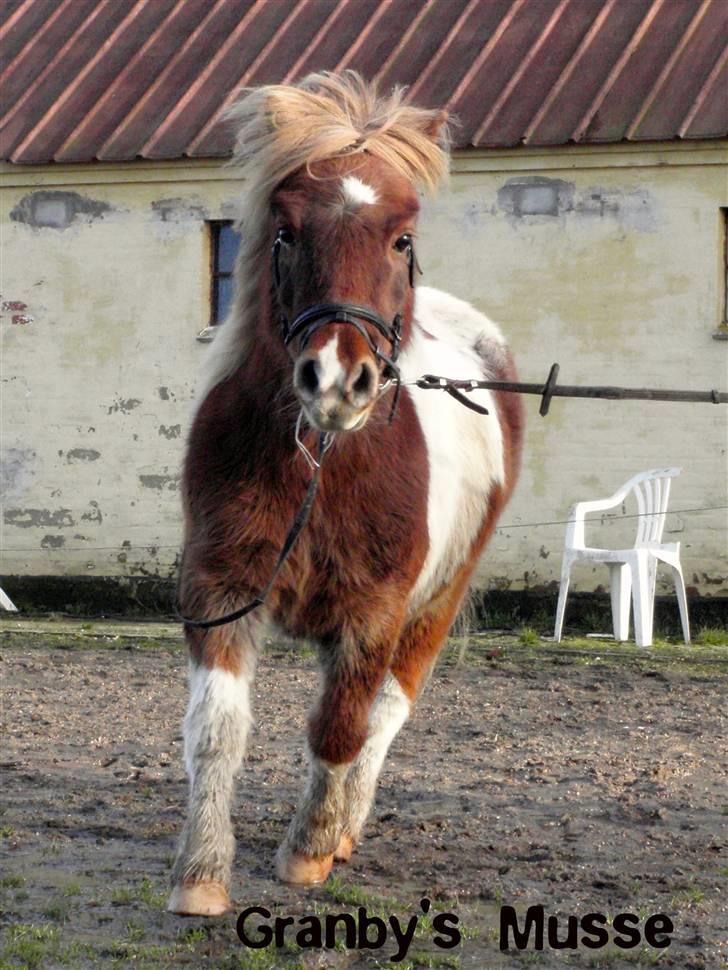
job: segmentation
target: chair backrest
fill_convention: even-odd
[[[625,484],[624,488],[634,492],[637,503],[639,516],[635,544],[635,548],[661,542],[664,528],[669,498],[671,479],[681,474],[682,468],[667,468],[665,469],[654,469],[638,474]]]

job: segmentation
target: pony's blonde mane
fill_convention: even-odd
[[[416,108],[403,102],[404,88],[396,88],[387,96],[379,97],[375,84],[366,83],[356,72],[348,71],[341,74],[322,73],[309,75],[296,86],[274,85],[248,90],[230,111],[228,116],[240,124],[234,156],[261,194],[266,196],[291,173],[302,167],[339,156],[367,152],[385,161],[412,182],[432,191],[447,173],[448,160],[445,148],[444,112]]]
[[[244,195],[240,225],[242,241],[236,269],[236,298],[227,322],[215,336],[198,400],[237,368],[245,351],[250,324],[258,312],[257,281],[262,259],[267,258],[265,232],[272,193],[286,177],[303,167],[310,169],[317,162],[366,152],[389,164],[413,184],[432,192],[448,173],[446,114],[442,111],[417,108],[404,102],[404,89],[396,88],[387,96],[379,96],[375,85],[365,81],[354,71],[339,74],[325,73],[311,74],[296,85],[272,85],[246,90],[226,116],[239,127],[232,164],[240,167],[244,182]]]

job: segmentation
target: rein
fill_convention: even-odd
[[[318,487],[323,459],[333,440],[333,436],[322,432],[319,436],[318,447],[318,460],[314,459],[299,437],[297,424],[296,435],[297,443],[313,470],[311,481],[283,544],[271,576],[265,587],[245,606],[211,620],[201,620],[188,617],[176,610],[176,617],[188,627],[206,630],[228,624],[243,617],[264,603],[309,517]]]

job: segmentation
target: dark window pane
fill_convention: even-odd
[[[233,281],[231,277],[219,277],[215,280],[216,290],[216,298],[215,303],[216,307],[215,324],[223,322],[229,310],[232,301],[233,287]]]
[[[220,273],[228,273],[232,272],[234,265],[236,256],[240,242],[240,236],[234,229],[232,225],[222,224],[219,228],[217,240],[217,271]]]

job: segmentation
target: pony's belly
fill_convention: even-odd
[[[494,397],[487,391],[474,392],[472,398],[489,409],[487,417],[472,411],[442,392],[413,388],[411,394],[426,444],[429,475],[427,521],[429,545],[427,556],[410,597],[410,612],[415,613],[439,590],[450,582],[458,570],[475,554],[474,543],[486,515],[491,488],[504,480],[502,434]],[[416,332],[403,363],[404,378],[411,380],[425,373],[460,379],[483,379],[483,365],[477,354]]]

